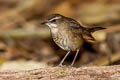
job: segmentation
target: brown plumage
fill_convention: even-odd
[[[92,33],[99,30],[106,29],[102,27],[86,28],[81,25],[75,20],[71,18],[66,17],[59,14],[53,14],[49,16],[48,16],[47,20],[41,24],[45,24],[48,25],[51,31],[52,36],[55,43],[63,49],[67,51],[68,51],[68,52],[61,62],[60,63],[61,67],[65,59],[71,51],[77,51],[73,61],[71,65],[73,65],[77,56],[78,53],[85,39],[86,40],[95,40],[93,36],[90,34]]]

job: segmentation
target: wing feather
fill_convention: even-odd
[[[82,34],[83,39],[86,40],[96,40],[94,38],[88,30],[88,29],[79,24],[80,23],[75,20],[70,18],[66,18],[69,19],[70,23],[70,27],[72,32],[75,34],[80,35],[80,38]]]

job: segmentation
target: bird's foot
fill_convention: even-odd
[[[63,67],[65,65],[59,64],[58,67]]]
[[[66,67],[66,65],[60,64],[59,63],[58,67]]]
[[[70,66],[60,64],[56,67],[73,67],[73,65],[68,65]]]
[[[73,64],[72,64],[70,65],[69,66],[69,67],[73,67]]]

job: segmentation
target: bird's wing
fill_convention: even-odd
[[[80,23],[75,20],[71,18],[67,18],[69,22],[70,27],[74,29],[78,30],[78,29],[82,31],[83,30],[86,28],[82,27],[82,25],[78,24]]]
[[[87,28],[83,27],[81,26],[83,25],[78,24],[80,23],[75,20],[70,18],[68,18],[70,22],[70,28],[72,32],[81,36],[82,34],[83,39],[86,40],[94,40],[95,41],[94,37],[93,37]]]

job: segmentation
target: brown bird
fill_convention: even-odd
[[[86,28],[84,27],[75,20],[71,18],[69,18],[59,14],[53,14],[49,16],[48,16],[47,20],[46,20],[43,22],[41,23],[46,25],[49,26],[54,42],[60,47],[64,50],[68,51],[67,53],[62,60],[59,65],[62,66],[62,65],[64,61],[71,51],[76,51],[76,53],[71,65],[72,67],[74,63],[77,56],[82,45],[85,40],[95,40],[91,34],[92,32],[104,29],[106,29],[102,27]]]

